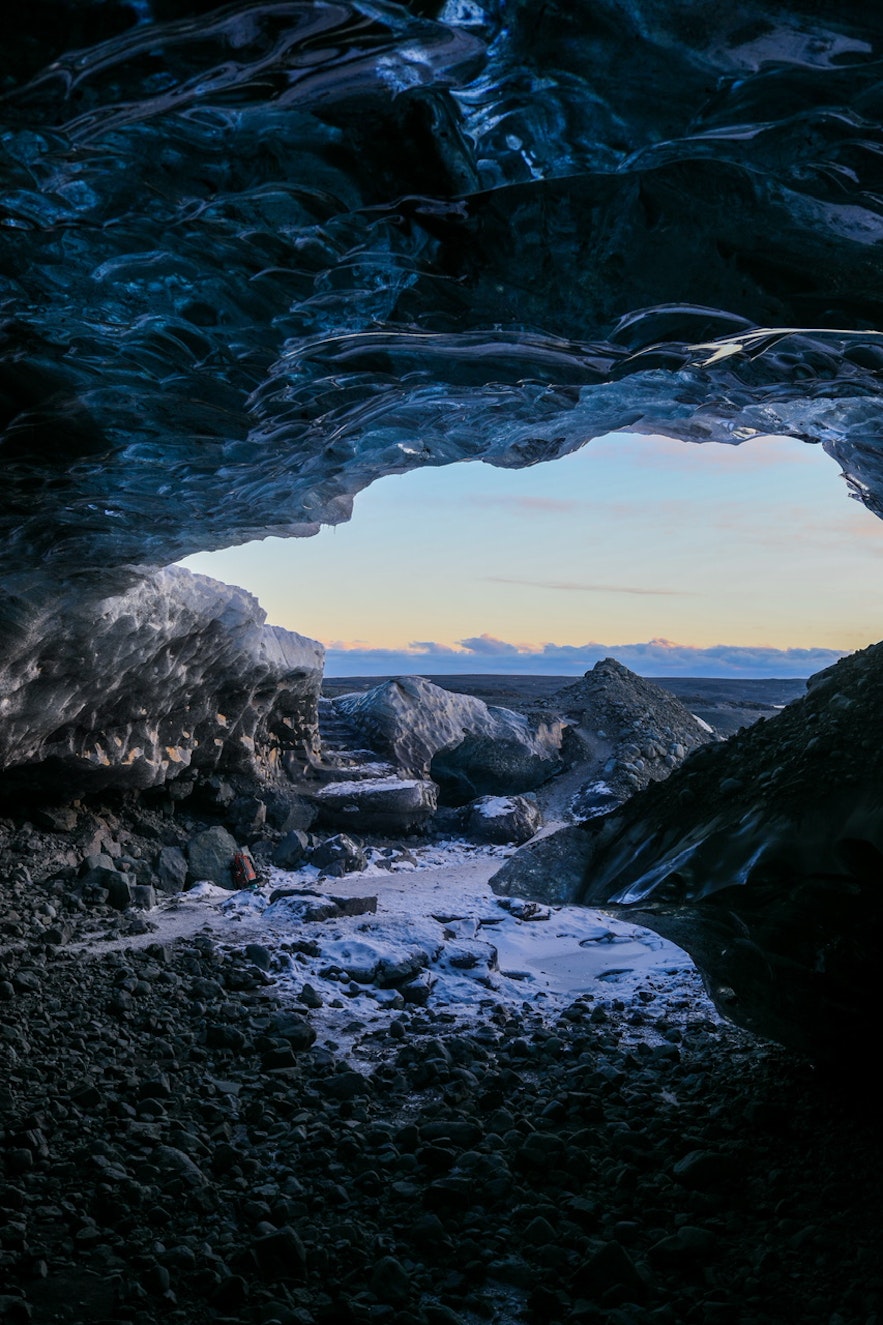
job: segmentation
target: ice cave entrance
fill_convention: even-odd
[[[820,448],[782,437],[756,438],[734,447],[617,433],[595,440],[569,457],[525,470],[505,470],[474,462],[422,470],[378,482],[357,497],[352,521],[305,540],[268,539],[228,550],[189,557],[184,566],[247,589],[259,598],[271,621],[325,642],[328,676],[453,672],[579,674],[608,652],[642,675],[807,675],[840,654],[871,644],[881,636],[883,524],[848,495],[836,465]]]

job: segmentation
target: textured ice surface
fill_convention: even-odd
[[[878,510],[883,208],[880,185],[879,65],[883,20],[871,5],[738,5],[611,0],[599,5],[451,4],[434,20],[395,5],[269,0],[191,16],[185,3],[164,6],[178,21],[140,24],[74,54],[53,49],[53,27],[34,20],[30,43],[6,49],[9,94],[0,104],[0,162],[5,180],[0,247],[4,481],[0,509],[5,565],[100,569],[129,562],[164,564],[187,553],[271,533],[306,533],[349,516],[352,495],[379,475],[467,458],[516,467],[559,455],[610,429],[628,428],[733,444],[758,433],[787,433],[823,444],[844,466],[860,496]],[[109,2],[107,24],[124,28],[132,13]],[[48,68],[25,80],[43,50]]]
[[[164,566],[186,554],[273,534],[307,534],[350,517],[353,495],[381,475],[466,460],[520,468],[573,451],[594,436],[624,428],[729,444],[776,432],[822,444],[842,465],[857,496],[879,513],[883,282],[880,84],[883,15],[864,3],[719,6],[711,0],[600,0],[592,5],[488,0],[448,5],[259,0],[194,15],[189,0],[164,0],[161,23],[119,1],[69,7],[49,1],[20,9],[0,51],[0,591],[0,659],[18,710],[39,712],[44,677],[22,659],[47,659],[115,594],[123,605],[139,568]],[[121,717],[105,697],[101,646],[73,671],[66,706],[107,745]],[[163,745],[185,748],[187,699],[138,776],[155,782]],[[126,646],[132,658],[153,656],[157,622],[139,618]],[[142,715],[147,745],[165,712],[160,704]],[[62,720],[58,745],[86,747]],[[123,703],[123,753],[133,716]]]
[[[142,789],[215,767],[266,773],[277,772],[284,752],[294,749],[299,755],[317,739],[317,705],[324,655],[321,644],[265,622],[265,612],[249,593],[175,566],[144,577],[130,576],[125,591],[96,599],[92,585],[74,582],[27,596],[0,596],[0,768],[16,769],[14,776],[70,796],[75,787]]]

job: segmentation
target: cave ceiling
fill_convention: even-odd
[[[468,459],[517,468],[567,453],[594,436],[622,428],[732,444],[759,434],[788,434],[825,446],[871,509],[883,510],[880,434],[883,303],[883,15],[867,4],[720,5],[702,0],[566,3],[453,0],[449,4],[297,3],[123,5],[108,1],[37,6],[6,46],[0,86],[0,457],[0,558],[7,581],[168,563],[187,554],[268,535],[305,534],[348,517],[353,494],[381,475]]]

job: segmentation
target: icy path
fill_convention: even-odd
[[[89,949],[104,951],[209,934],[220,947],[248,950],[281,997],[307,1001],[322,1044],[346,1052],[405,1009],[427,1008],[466,1023],[498,1006],[552,1011],[580,995],[629,1004],[641,987],[672,998],[686,997],[707,1015],[716,1016],[702,993],[696,971],[686,953],[652,932],[584,908],[564,906],[551,909],[495,896],[488,883],[511,849],[452,842],[384,853],[372,848],[368,869],[342,878],[322,878],[313,867],[290,873],[273,869],[269,882],[254,892],[231,892],[203,883],[150,912],[151,934],[90,944]],[[331,899],[376,898],[376,913],[322,917]]]

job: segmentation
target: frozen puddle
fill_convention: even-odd
[[[580,994],[629,1002],[639,987],[697,998],[698,977],[687,954],[654,933],[586,908],[567,906],[549,908],[494,895],[488,882],[512,848],[479,846],[456,841],[386,853],[372,849],[367,870],[340,878],[320,877],[315,867],[293,872],[272,869],[270,881],[255,891],[232,892],[204,883],[151,912],[152,932],[136,940],[118,940],[109,947],[162,942],[209,931],[220,945],[240,950],[257,943],[270,957],[269,977],[280,996],[299,999],[309,984],[310,1016],[327,1045],[352,1048],[358,1037],[408,1007],[427,1006],[459,1020],[484,1015],[495,1006],[552,1008]],[[330,899],[345,904],[348,899],[376,899],[376,913],[341,915]]]

